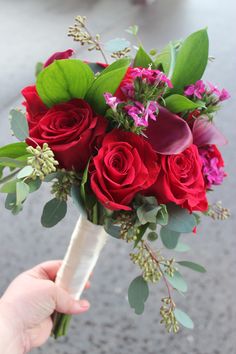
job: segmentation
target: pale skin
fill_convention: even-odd
[[[50,261],[41,264],[19,275],[10,285],[0,300],[0,353],[9,354],[24,354],[29,352],[32,348],[40,346],[46,342],[50,335],[52,328],[52,321],[51,316],[55,310],[62,313],[71,314],[79,314],[89,309],[89,303],[85,300],[76,301],[64,290],[56,285],[54,282],[57,272],[61,264],[61,261]],[[89,287],[89,282],[86,286]]]

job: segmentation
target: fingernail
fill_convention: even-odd
[[[86,300],[81,300],[80,299],[79,304],[82,309],[88,309],[90,306],[89,302]]]

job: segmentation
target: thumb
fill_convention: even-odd
[[[56,285],[55,286],[55,310],[61,313],[68,314],[78,314],[84,312],[88,310],[90,306],[89,302],[86,300],[80,300],[78,301],[72,298],[72,296],[66,291],[62,288]]]

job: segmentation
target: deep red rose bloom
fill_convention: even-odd
[[[85,101],[81,99],[72,99],[69,102],[58,104],[47,110],[46,114],[42,116],[34,127],[30,129],[30,137],[40,145],[47,143],[53,151],[57,160],[59,161],[60,166],[68,170],[75,169],[76,171],[80,171],[84,169],[90,157],[100,145],[106,130],[107,122],[104,117],[94,114],[89,104]],[[31,145],[35,144],[28,138],[27,143]]]
[[[42,118],[47,111],[48,110],[47,106],[43,103],[36,90],[36,87],[37,86],[34,85],[26,87],[21,91],[26,101],[22,103],[26,108],[27,118],[29,126],[30,129],[36,125],[38,121]]]
[[[130,204],[136,194],[143,191],[152,185],[157,178],[160,168],[157,164],[157,156],[149,143],[145,141],[142,137],[130,132],[123,131],[116,129],[106,135],[103,141],[102,146],[93,160],[93,170],[91,173],[91,188],[100,202],[107,208],[113,210],[131,210]]]
[[[44,64],[44,68],[48,66],[54,62],[55,60],[68,59],[74,54],[74,51],[72,49],[68,49],[68,50],[61,52],[56,52],[48,58]]]
[[[161,165],[161,170],[155,183],[148,191],[147,194],[156,196],[159,203],[167,203],[172,202],[191,211],[197,210],[202,211],[207,210],[208,206],[206,195],[205,185],[202,173],[202,163],[198,153],[198,148],[193,144],[181,153],[176,155],[158,155],[159,161]]]
[[[127,84],[133,83],[134,80],[132,76],[131,75],[132,69],[133,68],[129,67],[128,68],[125,75],[120,84],[114,95],[116,97],[123,101],[127,101],[127,96],[123,93],[122,88],[124,86]]]

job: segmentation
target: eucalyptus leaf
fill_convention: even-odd
[[[200,80],[205,70],[206,66],[208,62],[208,58],[209,42],[206,28],[198,31],[191,34],[183,43],[178,53],[174,70],[171,80],[174,87],[173,89],[169,90],[169,92],[174,93],[182,93],[186,85],[194,84],[198,80]]]
[[[137,67],[148,68],[150,64],[154,65],[153,61],[146,51],[144,49],[142,46],[140,46],[137,52],[134,61],[134,65],[132,66]]]
[[[190,248],[187,244],[179,242],[178,243],[177,245],[174,249],[174,251],[179,252],[186,252],[190,250]]]
[[[181,234],[177,232],[170,230],[166,227],[162,227],[160,231],[160,235],[162,242],[166,248],[170,249],[174,249],[177,246],[179,238]]]
[[[26,166],[17,174],[17,178],[20,179],[30,176],[34,170],[32,166]]]
[[[177,263],[182,266],[189,268],[197,272],[204,273],[206,272],[206,270],[203,266],[193,262],[187,261],[178,261]]]
[[[183,326],[186,328],[191,329],[195,328],[194,327],[194,324],[191,318],[183,311],[177,308],[175,308],[174,313],[175,316],[177,321]]]
[[[24,182],[22,181],[17,181],[16,186],[16,206],[19,206],[24,202],[28,195],[30,190],[29,186]]]
[[[141,225],[139,227],[139,232],[135,241],[134,244],[133,248],[135,248],[138,244],[144,235],[149,225],[148,222],[147,224]]]
[[[16,191],[16,186],[17,180],[12,180],[8,182],[4,184],[3,184],[0,190],[1,193],[15,193]]]
[[[27,181],[27,183],[29,187],[29,192],[32,193],[38,190],[40,187],[42,183],[42,181],[38,178],[34,179],[36,180],[31,180]]]
[[[7,194],[7,196],[5,202],[5,208],[9,210],[11,210],[15,207],[16,203],[16,194],[14,193],[11,193]]]
[[[77,59],[64,59],[62,60],[55,60],[51,65],[47,66],[44,70],[40,72],[37,78],[36,85],[37,91],[40,97],[45,104],[50,107],[58,103],[66,102],[73,98],[84,98],[86,94],[94,79],[94,75],[92,71],[88,65],[81,61]]]
[[[167,225],[168,221],[168,213],[166,205],[162,204],[159,205],[160,209],[158,211],[156,219],[156,223],[161,225],[163,226]]]
[[[205,106],[204,102],[199,101],[195,102],[192,101],[186,97],[178,94],[173,94],[165,99],[165,104],[167,109],[172,112],[175,113],[183,112],[184,111],[193,110],[199,108],[201,108]]]
[[[147,282],[144,280],[142,276],[139,276],[133,280],[130,285],[128,291],[128,298],[130,306],[134,309],[135,313],[139,315],[143,313],[144,309],[144,305],[147,299],[149,294],[149,290]]]
[[[139,220],[142,225],[148,223],[155,223],[156,221],[157,211],[158,213],[159,208],[158,206],[152,207],[148,206],[150,205],[145,205],[140,206],[137,210],[137,216]]]
[[[21,141],[23,141],[28,138],[29,134],[29,130],[28,123],[24,114],[18,110],[12,109],[10,112],[10,123],[11,129],[16,138],[20,140]]]
[[[183,293],[187,292],[188,288],[186,281],[184,279],[181,274],[177,271],[175,271],[173,277],[172,277],[167,274],[165,274],[165,276],[170,284],[171,284],[173,288],[180,292],[184,292]]]
[[[121,238],[120,231],[120,226],[116,225],[113,224],[110,218],[106,218],[104,226],[105,231],[111,236],[115,238],[119,239]]]
[[[191,214],[190,214],[188,210],[182,208],[177,205],[171,203],[167,205],[167,208],[169,217],[168,224],[165,226],[170,230],[181,233],[187,233],[192,232],[193,229],[196,225],[196,221],[195,217]]]
[[[67,210],[67,205],[66,201],[62,201],[56,198],[54,198],[45,204],[42,215],[41,220],[42,225],[45,227],[49,228],[54,226],[65,217]]]
[[[105,43],[105,49],[109,52],[113,53],[116,52],[121,51],[129,47],[130,46],[130,42],[127,40],[123,38],[114,38],[116,39],[109,40],[109,41]]]

